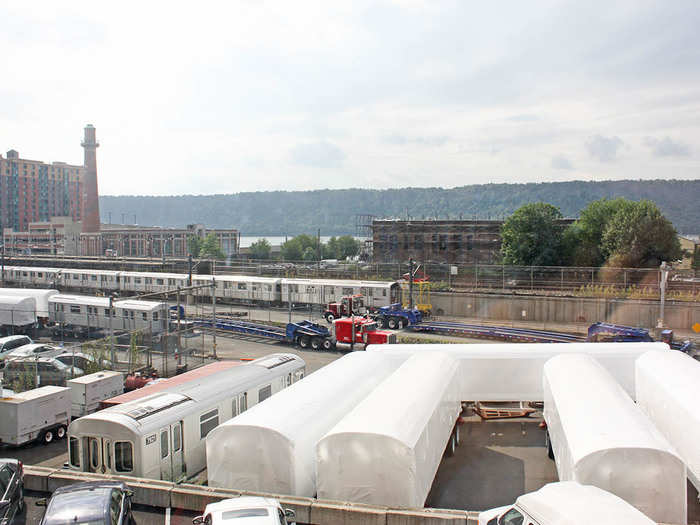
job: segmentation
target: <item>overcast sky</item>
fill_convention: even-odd
[[[261,190],[363,187],[454,186],[492,182],[674,178],[698,179],[700,143],[700,1],[678,0],[487,2],[422,0],[328,2],[250,0],[233,2],[4,2],[0,8],[0,150],[17,149],[24,158],[82,164],[81,135],[86,122],[97,127],[99,185],[101,194],[203,194]]]

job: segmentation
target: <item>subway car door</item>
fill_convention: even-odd
[[[168,426],[161,429],[159,433],[160,439],[160,470],[161,474],[160,479],[170,481],[173,479],[172,472],[171,453],[170,446],[171,442],[170,433],[170,427]]]
[[[172,440],[171,457],[171,468],[173,479],[176,481],[185,474],[184,467],[185,466],[184,459],[184,451],[182,427],[182,421],[178,421],[170,427],[170,432]]]

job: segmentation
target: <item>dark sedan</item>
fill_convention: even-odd
[[[5,525],[10,524],[15,517],[22,512],[24,508],[23,486],[23,470],[22,463],[16,459],[0,458],[0,490],[3,494],[0,504],[0,524]]]
[[[95,481],[70,485],[56,490],[49,501],[45,499],[36,501],[36,505],[48,507],[40,525],[135,525],[131,507],[132,491],[123,482],[99,482]]]

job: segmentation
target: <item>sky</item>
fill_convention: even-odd
[[[339,188],[453,187],[471,184],[624,179],[698,179],[700,161],[700,4],[697,0],[537,1],[470,2],[461,0],[307,1],[95,2],[9,1],[0,4],[0,153],[14,148],[25,158],[82,164],[81,131],[88,122],[97,127],[99,188],[102,195],[162,195],[231,193],[243,191]]]

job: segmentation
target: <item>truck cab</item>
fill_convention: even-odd
[[[336,319],[353,315],[364,315],[367,311],[364,301],[364,296],[360,294],[344,296],[337,302],[328,303],[324,316],[327,322],[331,323]]]
[[[350,317],[335,320],[334,325],[335,338],[338,343],[355,344],[359,343],[364,345],[373,344],[392,344],[396,343],[396,335],[390,332],[382,331],[377,329],[377,324],[374,320],[364,317]]]

